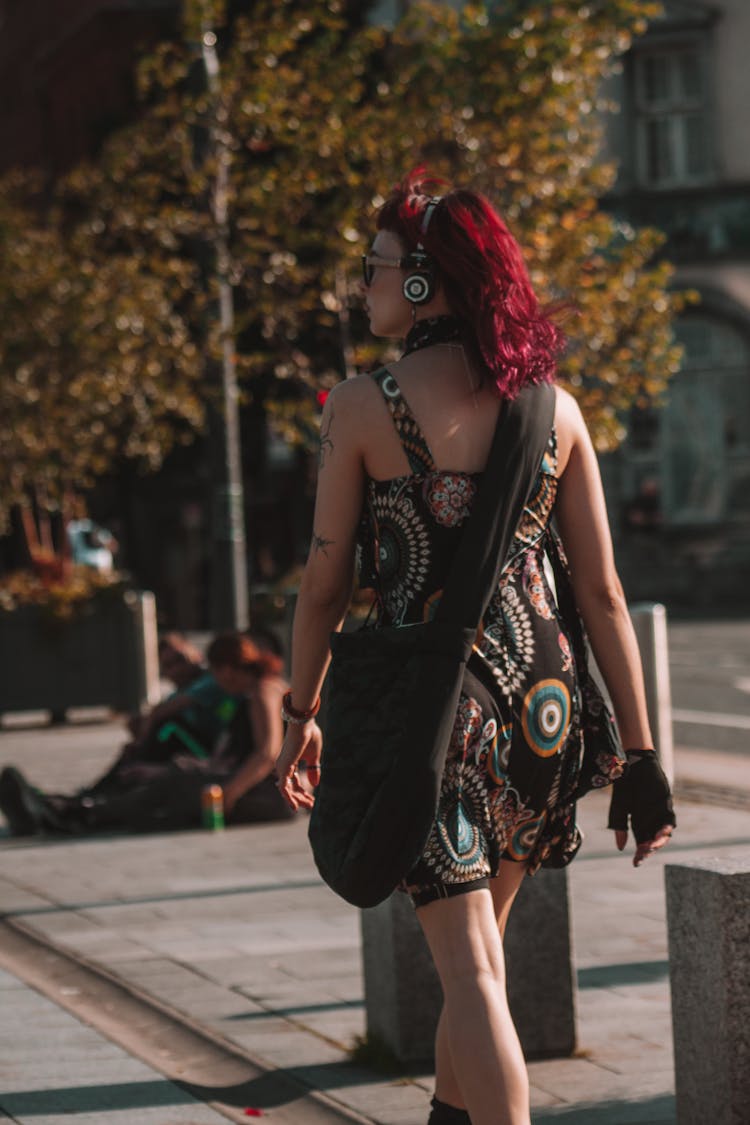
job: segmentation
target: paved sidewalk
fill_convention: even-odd
[[[0,1121],[9,1120],[27,1125],[50,1125],[62,1120],[80,1125],[99,1125],[105,1119],[121,1125],[226,1125],[225,1118],[67,1013],[64,1009],[0,970],[0,1084]]]
[[[152,997],[186,1022],[233,1043],[259,1066],[289,1078],[283,1095],[260,1076],[233,1090],[206,1087],[206,1100],[264,1107],[269,1121],[361,1121],[387,1125],[425,1125],[432,1088],[431,1073],[386,1078],[351,1062],[349,1051],[364,1028],[358,913],[329,892],[317,877],[306,843],[306,823],[238,828],[222,834],[199,832],[125,838],[0,841],[0,907],[9,920]],[[683,802],[678,808],[679,829],[673,844],[638,870],[615,851],[605,829],[606,795],[589,796],[579,809],[587,843],[570,872],[578,1002],[579,1052],[573,1057],[530,1064],[534,1125],[673,1125],[675,1117],[663,878],[663,864],[702,854],[750,853],[750,812],[747,808]],[[0,1110],[26,1125],[20,1105],[35,1124],[114,1122],[130,1125],[127,1091],[138,1098],[138,1121],[164,1125],[215,1120],[212,1108],[169,1103],[168,1082],[6,974],[0,981],[14,1003],[0,1002],[0,1039],[12,1043],[19,1024],[40,1060],[33,1074],[22,1050],[1,1057]],[[91,779],[110,759],[122,735],[116,724],[101,724],[0,732],[0,765],[14,763],[47,789],[69,790]],[[750,798],[750,758],[677,752],[677,778],[714,783]],[[42,1089],[59,1098],[59,1106],[40,1112]],[[53,1047],[65,1037],[65,1066],[53,1064]],[[320,1090],[323,1101],[313,1103],[293,1091]],[[109,1109],[108,1092],[125,1097],[122,1110]],[[91,1063],[99,1051],[108,1063],[99,1071]]]

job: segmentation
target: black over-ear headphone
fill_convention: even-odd
[[[405,299],[415,306],[428,303],[435,294],[435,275],[433,263],[420,241],[415,249],[403,258],[403,268],[408,271],[403,283],[402,291]],[[431,197],[428,201],[425,208],[420,231],[421,237],[425,235],[434,212],[440,201],[440,197]]]

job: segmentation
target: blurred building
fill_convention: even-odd
[[[0,131],[0,172],[17,165],[36,166],[53,176],[91,155],[109,132],[131,118],[135,107],[134,66],[143,48],[169,36],[174,30],[181,0],[22,0],[0,0]]]
[[[750,36],[749,0],[720,0],[710,4],[692,0],[667,0],[663,13],[629,52],[611,92],[622,109],[608,124],[608,153],[619,162],[619,176],[608,206],[635,225],[655,225],[668,235],[664,255],[678,266],[676,288],[696,288],[702,301],[681,315],[675,330],[685,350],[682,369],[672,382],[663,410],[632,413],[628,440],[616,454],[604,458],[605,478],[620,567],[629,597],[658,599],[691,607],[748,604],[750,565],[750,131],[747,114],[750,103],[750,68],[746,60]]]

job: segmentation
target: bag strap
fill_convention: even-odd
[[[510,546],[538,473],[554,420],[555,390],[549,383],[525,387],[515,399],[503,403],[481,485],[458,548],[436,612],[436,619],[478,629],[500,577]]]
[[[383,367],[371,376],[381,392],[390,412],[396,431],[409,463],[412,473],[432,472],[437,470],[434,460],[423,432],[416,420],[394,377],[387,367]]]
[[[575,598],[566,557],[558,536],[553,527],[548,527],[544,546],[554,574],[556,599],[561,617],[567,628],[571,639],[576,664],[579,669],[588,668],[588,646],[584,629]]]

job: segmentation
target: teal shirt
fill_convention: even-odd
[[[190,706],[179,716],[199,737],[210,748],[218,736],[228,725],[236,713],[241,697],[227,695],[210,673],[205,673],[177,694],[189,697],[191,701]]]

